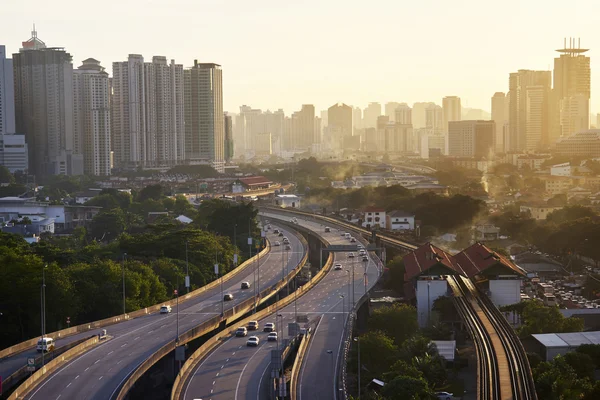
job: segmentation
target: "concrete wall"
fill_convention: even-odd
[[[447,280],[418,280],[416,289],[417,309],[419,326],[424,327],[428,325],[430,313],[434,302],[438,297],[445,296],[448,291]]]
[[[490,298],[495,305],[499,307],[505,305],[514,304],[521,301],[520,294],[521,280],[490,280],[489,282]]]

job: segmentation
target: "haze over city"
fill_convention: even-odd
[[[600,3],[592,0],[583,0],[567,5],[563,2],[542,0],[490,2],[467,0],[451,2],[431,0],[404,2],[389,0],[370,1],[308,0],[300,2],[216,0],[130,1],[109,0],[93,6],[93,11],[74,0],[50,2],[34,0],[24,4],[14,1],[4,1],[0,34],[9,54],[18,52],[20,43],[29,37],[33,22],[46,45],[63,47],[74,56],[74,65],[91,56],[110,69],[111,62],[125,60],[128,54],[161,55],[190,67],[194,59],[222,64],[224,71],[224,110],[237,112],[240,105],[247,104],[263,109],[283,109],[289,114],[303,104],[314,104],[319,111],[339,102],[364,107],[370,102],[404,101],[410,104],[419,101],[439,101],[446,95],[460,95],[463,106],[490,110],[489,98],[496,91],[507,91],[509,73],[519,69],[550,70],[555,49],[562,47],[564,37],[581,37],[582,47],[591,49],[591,58],[600,47],[596,19],[589,16],[600,15]],[[591,112],[596,112],[600,91],[592,79]],[[592,76],[596,69],[592,63]]]

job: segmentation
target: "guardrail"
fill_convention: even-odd
[[[43,367],[34,373],[33,373],[31,377],[26,380],[6,399],[11,400],[23,399],[33,390],[40,380],[43,380],[46,375],[51,373],[56,370],[64,364],[71,361],[75,357],[91,348],[99,343],[99,339],[98,336],[93,336],[85,341],[62,354],[49,362]]]
[[[285,286],[289,277],[294,276],[304,265],[308,259],[308,251],[295,268],[288,273],[284,280],[280,281],[275,285],[262,291],[255,297],[249,298],[236,306],[226,311],[223,316],[217,316],[183,333],[179,338],[179,343],[175,339],[166,344],[143,361],[131,374],[120,389],[116,399],[120,400],[124,399],[129,391],[144,373],[157,362],[172,351],[177,347],[206,334],[218,328],[223,320],[227,324],[239,318],[255,308],[255,304],[260,304],[268,299]],[[308,249],[307,243],[303,237],[299,236],[301,243]],[[250,317],[255,318],[258,313]]]
[[[230,328],[222,331],[206,342],[193,353],[184,364],[176,378],[173,387],[171,395],[171,400],[179,399],[185,383],[198,364],[203,359],[221,343],[225,340],[235,335],[236,328]],[[246,318],[236,325],[246,325],[249,321],[262,319],[274,312],[292,303],[294,300],[303,295],[315,286],[329,271],[333,265],[333,256],[330,254],[323,268],[316,274],[304,285],[296,289],[296,291],[293,295],[289,295],[284,298],[251,316]]]
[[[174,306],[178,299],[174,299],[129,313],[75,326],[65,329],[47,334],[46,336],[51,337],[55,340],[71,336],[75,334],[88,332],[91,330],[101,328],[131,319],[137,318],[155,312],[159,311],[162,305],[169,305]],[[36,345],[40,337],[36,337],[14,345],[0,351],[0,360],[12,356],[28,349]],[[223,282],[228,281],[254,262],[259,256],[262,257],[270,251],[270,244],[267,240],[267,246],[260,253],[247,260],[243,263],[223,276]],[[218,286],[221,282],[217,279],[200,288],[179,297],[179,301],[182,302],[192,299]]]
[[[300,369],[306,353],[310,339],[312,335],[308,330],[302,339],[302,340],[299,346],[292,368],[290,379],[290,400],[297,400],[297,385]]]

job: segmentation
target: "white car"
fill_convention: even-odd
[[[278,337],[278,336],[277,332],[270,332],[267,338],[268,341],[277,341]]]
[[[340,263],[336,263],[334,266],[334,270],[342,270],[342,264]]]
[[[453,394],[448,392],[437,392],[436,395],[439,400],[452,400],[453,398]]]
[[[247,331],[248,332],[246,327],[238,327],[235,333],[235,336],[238,337],[244,337],[247,335]]]
[[[160,314],[166,314],[171,313],[172,309],[171,306],[167,305],[162,305],[160,309]]]
[[[248,338],[247,342],[247,346],[251,347],[255,347],[259,345],[259,338],[256,336],[252,336]]]
[[[276,246],[281,246],[281,243],[278,241],[277,241],[273,244]]]
[[[349,252],[347,256],[350,258],[354,258],[355,256],[355,254],[351,252],[350,254]]]
[[[273,323],[266,323],[264,326],[263,331],[266,332],[271,332],[275,331],[275,324]]]

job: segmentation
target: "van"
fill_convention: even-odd
[[[53,339],[48,337],[44,337],[44,338],[39,339],[37,343],[37,352],[45,352],[52,351],[54,348],[54,343]]]

